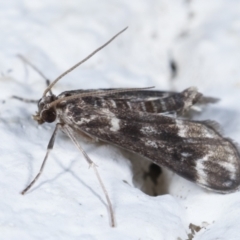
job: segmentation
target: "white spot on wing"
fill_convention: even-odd
[[[104,99],[100,98],[101,103],[102,107],[106,107],[106,101]]]
[[[207,181],[208,177],[205,170],[206,169],[204,163],[208,161],[209,155],[206,155],[204,158],[200,159],[199,158],[196,162],[196,169],[198,177],[198,182],[204,185],[208,185]]]
[[[117,107],[115,101],[114,100],[110,100],[112,105],[112,107],[116,108]]]
[[[132,106],[130,102],[128,101],[126,102],[130,110],[132,110]]]
[[[120,120],[116,118],[111,118],[111,121],[110,122],[112,126],[110,129],[112,131],[118,131],[120,129],[120,125],[119,124]]]
[[[139,130],[143,133],[146,134],[148,134],[156,132],[156,129],[154,127],[150,126],[145,126],[147,127],[143,127]]]
[[[177,120],[176,118],[176,125],[178,128],[178,134],[179,136],[184,138],[189,137],[207,138],[215,138],[219,137],[214,133],[215,132],[206,126],[202,124],[194,123],[195,125],[195,132],[193,126],[193,125],[186,126],[182,120]],[[188,131],[192,129],[193,131]],[[197,135],[199,136],[196,136]]]
[[[139,103],[141,104],[142,110],[144,112],[146,112],[146,107],[144,102]]]
[[[79,125],[81,125],[89,122],[95,119],[97,117],[93,115],[91,116],[89,117],[91,118],[81,118],[79,121],[75,122]]]
[[[144,100],[146,101],[154,101],[159,99],[159,97],[149,97]]]
[[[198,182],[204,185],[205,185],[209,184],[207,182],[208,177],[206,173],[206,167],[204,163],[209,161],[209,157],[211,157],[210,153],[208,156],[207,154],[204,158],[196,160],[196,167],[198,178]],[[223,167],[227,170],[230,176],[230,179],[235,180],[236,178],[236,171],[234,165],[229,162],[224,162],[218,161],[220,162],[215,162],[218,164]],[[225,184],[225,186],[231,186],[232,182],[233,181],[226,181]]]
[[[204,128],[203,133],[204,134],[206,138],[214,138],[215,136],[215,134],[211,134],[209,131],[213,132],[211,131],[213,130],[208,129],[210,130],[208,131],[207,132],[206,128]]]
[[[184,157],[188,157],[193,155],[191,153],[183,152],[180,154]]]
[[[176,125],[178,129],[178,135],[181,137],[185,138],[186,136],[186,128],[182,122],[181,120],[176,120]]]
[[[144,139],[145,143],[145,145],[148,146],[155,148],[158,148],[158,144],[157,146],[156,142],[149,140],[145,141]]]
[[[219,165],[223,167],[229,172],[230,176],[231,179],[234,180],[235,180],[236,176],[236,170],[233,164],[229,162],[219,162]]]

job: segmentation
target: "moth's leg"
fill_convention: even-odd
[[[20,193],[23,195],[30,189],[40,176],[43,171],[46,161],[50,152],[53,148],[54,144],[57,131],[62,125],[59,122],[58,125],[57,123],[54,131],[48,144],[47,151],[45,157],[43,161],[40,169],[38,173],[31,183]]]
[[[50,84],[50,80],[46,78],[46,76],[34,65],[30,62],[24,57],[22,55],[18,55],[18,56],[23,62],[27,64],[35,70],[41,77],[45,79],[46,84],[47,88]],[[12,98],[28,103],[36,103],[34,104],[38,103],[39,100],[28,99],[13,95]],[[50,95],[53,95],[52,91],[50,89],[49,91]]]
[[[47,88],[50,84],[50,81],[38,68],[24,57],[22,55],[18,54],[17,56],[25,63],[31,67],[44,79],[45,79],[46,84]],[[50,95],[53,95],[52,90],[51,92],[51,88],[49,91]]]
[[[81,152],[85,158],[88,163],[89,163],[90,167],[92,167],[96,175],[99,182],[104,193],[109,207],[111,222],[111,226],[113,227],[115,226],[115,222],[112,205],[109,197],[105,187],[99,174],[96,167],[97,167],[94,162],[93,162],[82,148],[76,139],[71,128],[68,126],[66,125],[62,126],[62,127],[65,133],[66,133],[76,146]]]
[[[28,103],[34,103],[34,104],[38,103],[38,100],[28,99],[13,95],[12,98],[22,101]]]
[[[81,136],[81,139],[83,139],[87,142],[92,143],[99,143],[100,142],[98,138],[97,137],[91,136],[81,131],[77,130],[76,129],[77,134]]]
[[[50,85],[50,82],[46,76],[33,64],[25,58],[25,57],[20,54],[16,55],[25,63],[34,69],[41,77],[45,79],[47,87]]]

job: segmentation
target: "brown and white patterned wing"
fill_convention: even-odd
[[[236,190],[240,184],[240,157],[239,152],[231,140],[222,137],[217,131],[212,123],[207,121],[203,122],[197,122],[177,119],[157,114],[151,114],[143,112],[110,111],[109,108],[90,108],[80,111],[81,105],[73,104],[69,103],[64,111],[63,116],[68,119],[69,125],[93,137],[141,155],[161,166],[166,167],[179,175],[204,187],[218,192],[225,193]]]

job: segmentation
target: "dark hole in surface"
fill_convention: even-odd
[[[168,186],[169,188],[168,181],[168,172],[164,169],[150,161],[145,158],[133,153],[123,151],[123,154],[127,156],[125,157],[131,161],[133,176],[133,182],[134,186],[138,188],[143,192],[148,195],[153,196],[157,196],[161,195],[168,194]]]
[[[148,188],[148,194],[155,196],[159,195],[157,189],[159,182],[158,183],[161,174],[162,172],[162,168],[159,166],[153,163],[150,163],[147,171],[143,172],[143,178],[145,183],[146,181],[146,188]],[[147,184],[147,181],[149,177],[150,183]]]
[[[176,77],[178,69],[177,64],[175,61],[176,60],[171,59],[169,63],[171,72],[171,78],[172,80]]]
[[[149,177],[154,184],[157,185],[158,181],[158,179],[160,175],[162,172],[162,171],[161,167],[153,163],[150,163],[148,169],[148,171],[144,173],[143,178],[144,176],[144,180],[145,179]]]

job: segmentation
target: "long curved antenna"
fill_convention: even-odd
[[[66,71],[53,81],[45,90],[43,94],[43,97],[46,96],[47,92],[50,91],[51,88],[62,78],[70,72],[72,71],[80,65],[86,61],[94,55],[99,51],[109,44],[111,42],[118,36],[128,28],[129,27],[126,27],[114,36],[108,41],[100,47],[98,48],[85,58]]]

